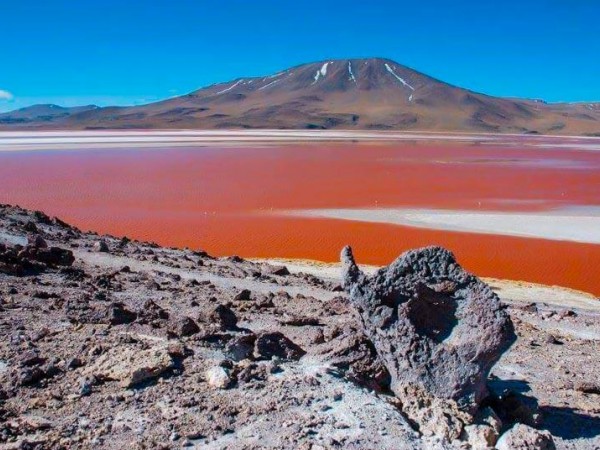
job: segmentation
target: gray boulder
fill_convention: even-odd
[[[423,397],[425,405],[434,405],[440,400],[448,403],[449,407],[468,414],[474,413],[482,399],[487,395],[486,379],[492,366],[515,340],[514,330],[508,315],[501,306],[499,299],[489,286],[462,269],[451,252],[439,247],[429,247],[406,252],[390,265],[369,277],[362,273],[356,264],[350,247],[345,247],[340,255],[343,265],[343,285],[359,315],[366,335],[371,341],[391,377],[391,389],[405,406],[415,404],[415,398]],[[457,426],[451,434],[460,432]]]
[[[497,450],[555,450],[556,448],[552,435],[546,431],[540,431],[523,424],[517,424],[501,436],[496,445]]]

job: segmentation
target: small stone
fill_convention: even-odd
[[[463,430],[462,440],[467,441],[474,450],[493,448],[498,438],[498,434],[491,426],[487,425],[474,424],[465,426]]]
[[[42,358],[37,351],[31,351],[27,351],[23,353],[18,357],[18,361],[20,366],[24,367],[39,366],[45,362],[45,358]]]
[[[68,360],[66,366],[67,368],[72,370],[83,366],[81,359],[75,357]]]
[[[38,248],[47,248],[48,246],[45,240],[39,235],[36,235],[28,237],[28,245]]]
[[[94,251],[99,252],[108,253],[109,251],[109,247],[105,240],[99,240],[94,243],[93,248]]]
[[[44,371],[38,367],[26,367],[20,372],[19,379],[19,385],[24,386],[32,385],[36,383],[45,378],[46,375]]]
[[[496,450],[555,450],[555,445],[551,434],[546,431],[540,431],[523,424],[517,424],[501,436],[496,444]]]
[[[286,266],[280,265],[276,266],[270,266],[266,269],[266,273],[273,275],[281,276],[285,276],[290,275],[289,269]]]
[[[232,340],[227,343],[226,350],[227,354],[235,361],[241,361],[245,359],[249,359],[253,357],[252,356],[256,339],[256,335],[252,334],[248,334],[233,338]]]
[[[307,353],[301,348],[280,332],[275,332],[271,333],[267,332],[258,335],[255,343],[254,352],[254,356],[258,359],[270,359],[274,357],[277,357],[283,360],[297,360]]]
[[[107,318],[108,322],[112,325],[116,325],[127,324],[132,322],[136,320],[137,314],[127,309],[123,303],[118,302],[110,304],[107,310]]]
[[[251,298],[251,291],[247,289],[244,289],[238,293],[234,298],[235,301],[241,301],[250,300]]]
[[[184,337],[191,336],[198,333],[200,330],[199,326],[192,319],[188,317],[179,317],[172,320],[169,327],[169,332],[174,335],[178,337]]]
[[[576,382],[574,385],[574,389],[577,391],[588,394],[595,394],[600,395],[600,384],[598,383],[591,382],[587,382],[583,381],[585,382]]]
[[[93,383],[94,385],[96,381],[94,377],[88,377],[90,376],[86,377],[82,377],[79,381],[79,394],[82,396],[88,396],[92,393],[92,389]]]
[[[215,366],[205,371],[205,377],[209,385],[214,388],[219,389],[227,389],[230,385],[232,381],[230,376],[228,370],[220,366]]]
[[[217,325],[221,330],[235,330],[237,327],[237,318],[235,314],[229,307],[223,305],[219,305],[213,309],[204,320],[209,324]]]

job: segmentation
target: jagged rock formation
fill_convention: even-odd
[[[451,252],[439,247],[430,247],[407,252],[386,268],[381,269],[372,278],[362,274],[356,264],[350,247],[346,247],[342,252],[344,287],[350,295],[352,303],[358,311],[366,334],[372,342],[391,376],[391,388],[402,401],[412,401],[421,394],[428,397],[454,401],[460,410],[472,413],[487,393],[486,378],[492,366],[516,338],[508,315],[501,306],[499,299],[489,286],[462,269]]]

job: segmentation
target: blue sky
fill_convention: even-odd
[[[300,63],[333,58],[380,56],[387,57],[448,82],[492,95],[542,98],[551,101],[600,101],[600,0],[506,0],[502,2],[485,2],[480,0],[428,1],[301,0],[205,0],[38,0],[20,1],[0,0],[0,18],[2,41],[0,49],[0,112],[36,103],[81,104],[137,104],[186,93],[202,86],[239,77],[268,74]]]

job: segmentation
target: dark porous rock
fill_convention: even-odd
[[[81,359],[77,357],[74,357],[67,360],[66,365],[67,369],[73,370],[83,366],[84,364]]]
[[[22,353],[18,358],[19,365],[23,367],[28,367],[39,366],[45,362],[45,358],[41,357],[38,352],[33,350],[29,350]]]
[[[34,245],[29,245],[24,248],[21,246],[7,246],[0,243],[0,273],[16,276],[22,276],[40,273],[49,267],[62,266],[70,266],[75,261],[71,251],[55,247],[37,247]]]
[[[50,217],[46,214],[41,211],[34,211],[33,214],[34,217],[37,222],[43,224],[48,225],[52,224],[52,221]]]
[[[352,307],[348,299],[345,297],[338,296],[328,301],[324,306],[326,312],[332,315],[339,315],[348,313]]]
[[[245,335],[237,336],[227,343],[226,348],[226,352],[232,360],[237,361],[241,361],[245,359],[251,359],[253,355],[255,340],[256,342],[256,334],[247,334]]]
[[[247,289],[244,289],[234,296],[234,300],[239,301],[250,300],[251,298],[251,291]]]
[[[19,258],[24,260],[35,261],[51,266],[71,266],[75,260],[72,251],[56,247],[48,247],[26,246],[18,255]]]
[[[305,351],[280,332],[265,332],[258,335],[257,336],[254,347],[254,357],[257,359],[272,359],[273,357],[277,357],[283,360],[298,360],[307,353]]]
[[[106,311],[106,318],[109,324],[113,325],[117,325],[128,324],[136,320],[137,314],[133,312],[126,308],[125,304],[118,302],[116,302],[109,305]]]
[[[600,383],[596,382],[577,382],[574,386],[575,390],[586,394],[593,394],[600,395]]]
[[[241,368],[241,369],[237,375],[237,379],[238,383],[247,383],[255,381],[266,381],[271,374],[276,373],[280,370],[276,362],[272,361],[268,361],[266,362],[251,362]]]
[[[93,246],[93,250],[97,252],[109,253],[109,247],[105,240],[100,240],[96,242],[95,242]]]
[[[32,233],[37,233],[39,230],[36,224],[32,221],[28,221],[24,224],[23,229],[26,231]]]
[[[233,330],[237,329],[237,323],[238,319],[234,312],[228,307],[223,305],[218,305],[204,316],[199,319],[210,325],[213,325],[217,327],[222,330]]]
[[[486,379],[492,366],[516,339],[511,321],[496,295],[489,286],[462,269],[451,252],[439,247],[429,247],[406,252],[390,265],[370,277],[361,272],[355,262],[350,247],[345,247],[340,256],[343,264],[343,284],[360,316],[365,334],[371,341],[391,377],[391,389],[402,402],[407,393],[421,392],[428,397],[456,403],[458,409],[472,414],[487,394]]]
[[[294,316],[296,317],[291,317],[280,321],[281,325],[292,326],[302,327],[305,326],[324,326],[321,322],[318,317],[314,317]]]
[[[25,367],[20,371],[19,376],[19,385],[24,386],[29,386],[37,383],[46,377],[46,373],[39,367]]]
[[[346,327],[339,332],[337,337],[326,343],[321,349],[321,353],[326,356],[327,362],[341,372],[345,378],[357,384],[378,392],[389,390],[390,384],[390,377],[388,371],[379,359],[372,343],[359,331],[352,327]]]
[[[171,320],[169,324],[169,333],[177,337],[184,337],[191,336],[200,332],[200,328],[191,318],[186,316],[176,317]]]
[[[144,324],[150,324],[155,327],[160,327],[168,320],[170,316],[168,312],[153,301],[148,298],[139,309],[137,312],[137,322]]]
[[[281,265],[274,266],[268,265],[270,266],[267,266],[263,269],[267,274],[281,276],[285,276],[290,275],[289,269],[285,266]]]
[[[39,235],[32,235],[34,236],[29,236],[27,240],[29,246],[40,248],[47,248],[48,246],[45,240]]]

